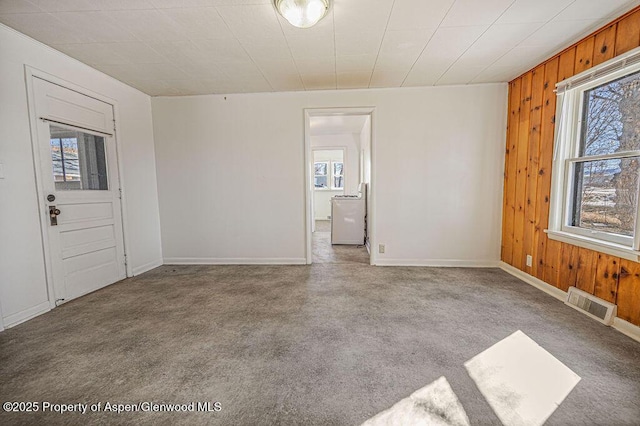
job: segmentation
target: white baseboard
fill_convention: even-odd
[[[563,302],[565,301],[568,293],[547,283],[520,270],[506,263],[501,261],[499,263],[499,267],[506,272],[539,289],[550,295]]]
[[[382,258],[378,257],[375,264],[377,266],[406,266],[429,267],[456,267],[479,268],[492,268],[499,267],[499,261],[479,260],[480,261],[468,260],[438,259],[396,259]]]
[[[5,328],[10,328],[33,318],[47,312],[51,310],[49,300],[40,304],[24,310],[14,314],[9,315],[3,318]]]
[[[503,262],[500,262],[500,268],[505,271],[527,283],[543,291],[561,301],[565,303],[567,293],[562,290],[552,286],[551,285],[516,268]],[[634,325],[626,321],[616,317],[614,320],[612,327],[618,331],[639,342],[640,342],[640,327]]]
[[[639,327],[624,320],[616,317],[614,320],[612,327],[618,331],[624,334],[634,340],[640,342],[640,327]]]
[[[306,265],[306,258],[164,258],[164,265],[187,265],[191,264],[206,265]]]
[[[133,271],[133,276],[136,276],[155,268],[163,265],[163,259],[157,259],[153,261],[152,261],[140,266],[133,268],[132,273]]]

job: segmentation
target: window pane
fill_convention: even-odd
[[[343,163],[341,162],[334,162],[333,165],[333,172],[335,176],[342,176],[343,174]]]
[[[580,156],[601,155],[640,149],[640,71],[584,92],[584,99]]]
[[[634,233],[637,204],[639,165],[640,156],[631,158],[615,159],[579,163],[575,163],[575,182],[571,225],[579,227],[633,237]]]
[[[315,176],[315,188],[327,188],[327,176]]]
[[[79,131],[67,129],[53,125],[50,125],[50,140],[54,179],[56,190],[108,190],[104,138]]]
[[[324,162],[319,162],[315,163],[315,175],[318,176],[326,176],[328,171],[327,169],[328,167],[328,163]]]
[[[334,188],[339,189],[343,188],[344,183],[343,182],[343,176],[334,176],[333,181],[334,184],[333,185]]]

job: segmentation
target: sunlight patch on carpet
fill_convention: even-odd
[[[387,410],[383,411],[365,422],[363,426],[425,425],[444,426],[469,426],[469,420],[462,406],[445,377],[440,377],[439,379],[413,393],[408,397],[400,401]]]
[[[527,426],[542,425],[563,401],[581,379],[579,376],[521,331],[517,331],[465,363],[467,371],[497,416],[505,426],[525,425]]]

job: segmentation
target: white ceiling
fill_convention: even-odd
[[[639,0],[333,0],[329,13],[318,25],[310,29],[298,29],[291,26],[275,11],[271,0],[0,0],[0,22],[5,24],[151,95],[176,95],[440,85],[508,81],[593,30],[639,4]]]
[[[316,116],[310,117],[310,132],[311,136],[342,134],[348,133],[351,134],[361,132],[364,126],[368,121],[369,115],[328,115],[324,116]]]

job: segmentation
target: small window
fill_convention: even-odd
[[[630,252],[639,249],[638,214],[640,167],[640,68],[636,65],[634,69],[619,70],[606,76],[593,79],[577,87],[559,85],[556,139],[549,232],[550,237],[562,240],[561,234],[573,239],[569,243],[593,248],[589,243],[625,248]]]
[[[343,164],[343,162],[332,162],[332,176],[333,182],[332,189],[343,189],[344,187]]]
[[[314,165],[315,174],[314,175],[314,182],[315,188],[328,188],[328,178],[329,162],[315,162]]]
[[[54,125],[50,125],[50,140],[53,175],[56,190],[108,190],[105,144],[104,138],[77,130],[72,130]]]

